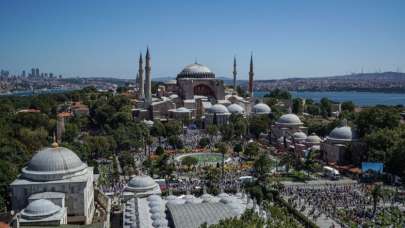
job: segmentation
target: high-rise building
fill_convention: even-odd
[[[144,87],[144,83],[143,70],[143,66],[142,53],[140,53],[139,62],[138,76],[139,82],[138,86],[139,92],[139,97],[140,99],[144,99],[145,98]]]
[[[36,72],[34,68],[32,68],[31,71],[31,77],[35,77],[36,76]]]
[[[252,77],[254,77],[253,64],[253,54],[251,54],[250,62],[249,75],[249,80],[248,91],[248,95],[251,97],[253,97],[253,82],[254,78]]]
[[[151,84],[151,66],[149,48],[147,48],[146,56],[145,73],[145,101],[147,105],[150,105],[152,101]]]
[[[35,77],[39,77],[40,76],[39,69],[40,68],[36,68],[35,71]]]
[[[24,69],[22,72],[22,76],[21,74],[22,77],[26,77],[26,73]]]

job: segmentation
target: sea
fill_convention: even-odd
[[[364,106],[387,105],[405,105],[405,93],[394,93],[372,92],[341,91],[289,91],[294,97],[298,97],[307,99],[311,99],[317,102],[321,100],[324,97],[336,102],[352,101],[358,106]],[[54,93],[60,93],[72,91],[68,89],[50,89],[48,90],[36,91],[35,94]],[[10,93],[0,95],[29,96],[35,95],[32,91],[22,91],[18,92]],[[262,97],[269,92],[265,91],[255,91],[254,94],[257,97]]]
[[[394,93],[372,92],[367,92],[345,91],[289,91],[294,97],[298,97],[307,99],[311,99],[317,102],[325,97],[333,101],[340,102],[348,101],[352,101],[358,106],[364,106],[387,105],[405,105],[405,93]],[[264,91],[258,91],[254,92],[255,97],[260,97],[264,96],[268,92]]]

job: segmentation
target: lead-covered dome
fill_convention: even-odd
[[[280,125],[291,126],[298,126],[303,124],[297,115],[291,113],[289,114],[285,114],[280,117],[277,121],[276,124]]]
[[[354,132],[350,126],[339,126],[341,127],[337,127],[331,131],[327,138],[329,140],[337,142],[348,142],[359,139],[358,138],[356,132]]]
[[[143,175],[145,176],[136,176],[131,179],[128,184],[129,187],[136,188],[152,188],[156,186],[158,184],[149,176]]]
[[[254,105],[253,109],[253,113],[258,114],[269,114],[271,113],[271,109],[267,104],[261,103],[257,103],[259,104]]]
[[[61,210],[61,207],[60,207],[56,205],[52,202],[48,200],[44,199],[40,199],[38,200],[32,201],[26,208],[21,211],[21,214],[23,218],[28,219],[36,219],[41,218],[48,217],[57,213]]]
[[[23,168],[22,172],[22,176],[29,179],[37,181],[46,181],[64,179],[83,174],[87,169],[87,165],[81,161],[79,157],[72,151],[66,148],[62,147],[58,147],[57,144],[53,147],[45,148],[38,151],[32,158],[29,162],[27,166]]]
[[[295,140],[305,140],[307,139],[307,135],[303,132],[302,131],[298,131],[294,133],[293,136]]]
[[[316,144],[320,144],[321,142],[321,138],[314,133],[313,133],[307,137],[306,141],[307,143]]]
[[[188,65],[177,75],[177,78],[215,78],[215,74],[207,67],[203,65],[196,63]]]
[[[210,113],[224,114],[228,114],[229,113],[227,108],[224,105],[220,104],[216,104],[214,105],[213,105],[206,110]]]
[[[228,111],[233,114],[244,114],[244,112],[245,112],[243,107],[235,103],[228,106]]]

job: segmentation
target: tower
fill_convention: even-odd
[[[139,94],[139,98],[142,99],[145,97],[144,90],[144,85],[143,68],[143,64],[142,53],[140,53],[139,61],[138,78],[139,79],[138,83]]]
[[[233,70],[233,87],[235,94],[236,92],[236,78],[237,74],[236,65],[236,57],[234,57]]]
[[[151,68],[150,57],[149,48],[147,48],[146,56],[145,71],[145,91],[145,101],[147,105],[150,105],[152,100],[151,87]]]
[[[253,97],[253,79],[254,75],[253,68],[253,54],[251,54],[250,63],[249,77],[248,94],[251,97]]]

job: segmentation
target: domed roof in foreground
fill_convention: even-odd
[[[254,105],[253,109],[253,113],[258,114],[269,114],[271,113],[271,109],[267,104],[261,103],[257,103],[259,104]]]
[[[347,126],[343,126],[337,127],[331,131],[327,138],[328,140],[337,141],[347,142],[355,140],[358,138],[356,132],[353,131],[351,127],[346,125]]]
[[[293,126],[302,125],[302,123],[298,116],[294,114],[290,113],[289,114],[285,114],[280,117],[277,121],[276,123],[282,125]]]
[[[210,113],[218,113],[216,114],[221,113],[229,113],[227,108],[224,105],[220,104],[217,104],[213,105],[209,108],[206,110]]]
[[[201,64],[195,63],[193,64],[188,65],[178,74],[178,78],[214,78],[215,76],[215,74],[207,67]]]
[[[239,105],[235,103],[233,104],[232,104],[227,107],[230,113],[237,114],[243,114],[245,112],[242,106]]]
[[[50,147],[39,150],[32,158],[29,162],[27,166],[23,168],[22,173],[23,177],[33,180],[41,181],[54,180],[62,179],[74,176],[82,173],[81,171],[85,170],[87,167],[74,152],[64,147],[60,147],[56,144],[52,147]]]
[[[157,183],[149,176],[144,175],[140,176],[136,176],[131,179],[128,183],[128,187],[135,189],[151,189],[157,186]]]
[[[293,134],[294,139],[299,140],[305,140],[307,139],[307,135],[303,132],[302,131],[298,131]]]
[[[56,205],[52,202],[48,200],[44,199],[40,199],[38,200],[32,201],[26,208],[22,210],[21,214],[24,218],[31,219],[29,218],[34,219],[40,217],[47,217],[52,215],[60,211],[61,209],[62,208]]]
[[[314,133],[313,133],[307,137],[306,142],[309,143],[316,144],[320,144],[321,142],[321,138]]]

